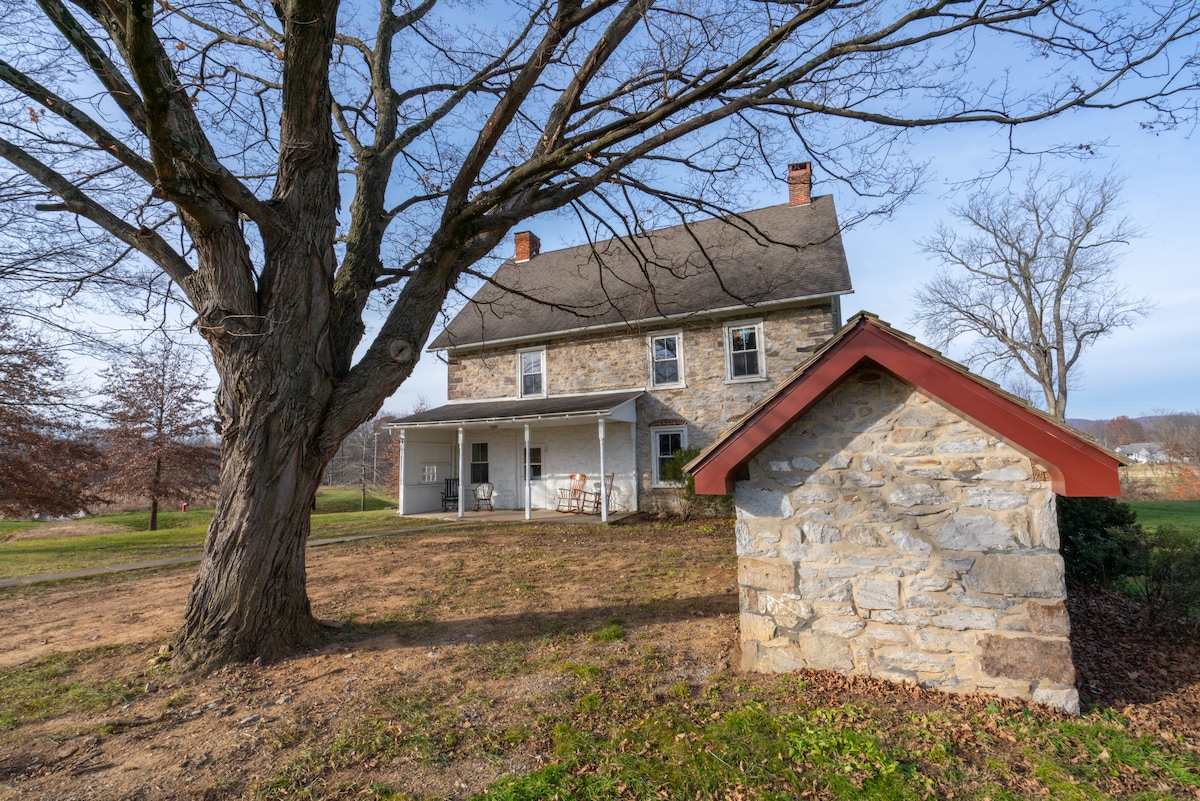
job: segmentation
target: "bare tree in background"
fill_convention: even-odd
[[[1151,434],[1169,458],[1167,469],[1166,494],[1168,498],[1179,500],[1200,500],[1200,413],[1194,412],[1157,411],[1153,418]]]
[[[935,278],[916,292],[914,318],[937,347],[944,348],[961,337],[969,340],[965,363],[986,373],[1035,382],[1049,413],[1064,422],[1073,370],[1089,345],[1149,313],[1149,302],[1131,297],[1112,280],[1122,248],[1138,233],[1127,219],[1117,216],[1120,183],[1112,178],[1046,176],[1034,171],[1018,194],[993,191],[980,193],[955,211],[959,227],[939,225],[933,236],[922,242],[923,250],[943,263]]]
[[[574,0],[485,4],[478,15],[434,0],[341,4],[327,0],[25,0],[0,0],[0,156],[5,238],[0,238],[0,273],[11,289],[92,299],[100,288],[121,312],[143,314],[165,296],[187,303],[221,378],[216,400],[223,428],[220,491],[203,558],[175,644],[180,665],[209,666],[233,659],[277,657],[322,635],[307,598],[304,552],[312,500],[324,468],[347,435],[374,414],[411,371],[435,321],[462,278],[489,273],[488,256],[522,220],[561,209],[603,234],[745,206],[731,179],[778,177],[798,155],[886,207],[912,189],[920,172],[900,156],[907,130],[979,122],[1008,127],[1073,109],[1145,104],[1156,123],[1194,118],[1197,26],[1195,0],[1091,5],[1059,0],[883,3],[657,0]],[[378,332],[365,342],[367,313],[381,316]]]
[[[1122,415],[1108,421],[1105,425],[1101,441],[1109,447],[1116,447],[1132,443],[1146,442],[1146,434],[1143,426],[1139,421]]]
[[[162,338],[149,347],[137,350],[125,364],[105,370],[103,393],[108,399],[101,412],[109,427],[102,434],[107,446],[108,473],[104,484],[107,494],[142,497],[150,502],[149,530],[156,530],[160,502],[166,500],[189,500],[211,495],[218,467],[218,453],[211,441],[215,420],[204,397],[209,390],[191,355],[181,346]]]
[[[53,343],[19,326],[14,320],[0,312],[0,516],[67,515],[79,512],[98,499],[91,491],[91,483],[100,461],[99,451],[82,433],[76,421],[80,403],[67,385],[65,369]]]

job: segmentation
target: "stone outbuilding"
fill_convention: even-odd
[[[1120,457],[870,315],[859,313],[786,382],[690,464],[698,494],[733,494],[736,507],[743,669],[772,673],[811,667],[908,681],[949,691],[985,691],[1078,711],[1054,495],[1117,496]]]

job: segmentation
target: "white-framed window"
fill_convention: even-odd
[[[680,331],[654,333],[648,336],[650,355],[650,385],[655,388],[676,388],[684,386],[683,338]]]
[[[489,480],[488,443],[471,443],[470,480],[473,485],[490,481]]]
[[[437,476],[437,465],[433,464],[423,464],[421,467],[421,483],[436,483],[438,479]]]
[[[651,429],[651,437],[653,452],[652,466],[653,470],[653,485],[658,486],[677,486],[677,479],[671,478],[669,466],[673,460],[676,453],[687,448],[687,426],[660,426]]]
[[[530,475],[531,480],[536,481],[542,478],[543,457],[542,452],[542,447],[531,445],[529,449]],[[524,449],[522,447],[519,451],[520,459],[519,470],[522,483],[525,479]]]
[[[762,324],[762,320],[751,320],[725,323],[724,330],[727,381],[753,381],[765,379],[766,371]]]
[[[523,397],[545,396],[545,348],[518,351],[517,356],[519,395]]]

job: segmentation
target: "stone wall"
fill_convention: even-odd
[[[884,371],[866,368],[852,375],[749,463],[749,480],[738,482],[736,492],[743,668],[779,673],[805,667],[906,680],[949,691],[982,691],[1028,699],[1078,711],[1054,499],[1047,477],[1030,459]]]
[[[697,317],[688,322],[555,339],[546,343],[546,385],[549,395],[570,395],[596,391],[647,390],[638,403],[638,455],[641,507],[646,510],[676,502],[678,493],[653,486],[651,428],[655,423],[687,424],[689,447],[706,447],[737,418],[749,411],[811,356],[812,352],[831,337],[838,321],[829,302],[759,313],[744,311],[735,317]],[[516,395],[516,345],[453,353],[449,363],[449,400],[511,398]],[[724,349],[724,323],[728,320],[762,319],[766,381],[727,382]],[[649,388],[649,333],[678,330],[683,334],[682,356],[685,386],[672,389]]]

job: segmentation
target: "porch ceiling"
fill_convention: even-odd
[[[522,426],[526,424],[551,425],[571,425],[604,418],[621,422],[636,422],[635,401],[644,391],[636,390],[630,392],[530,399],[481,401],[449,404],[412,415],[389,423],[388,428],[438,428],[495,426],[499,427]]]

